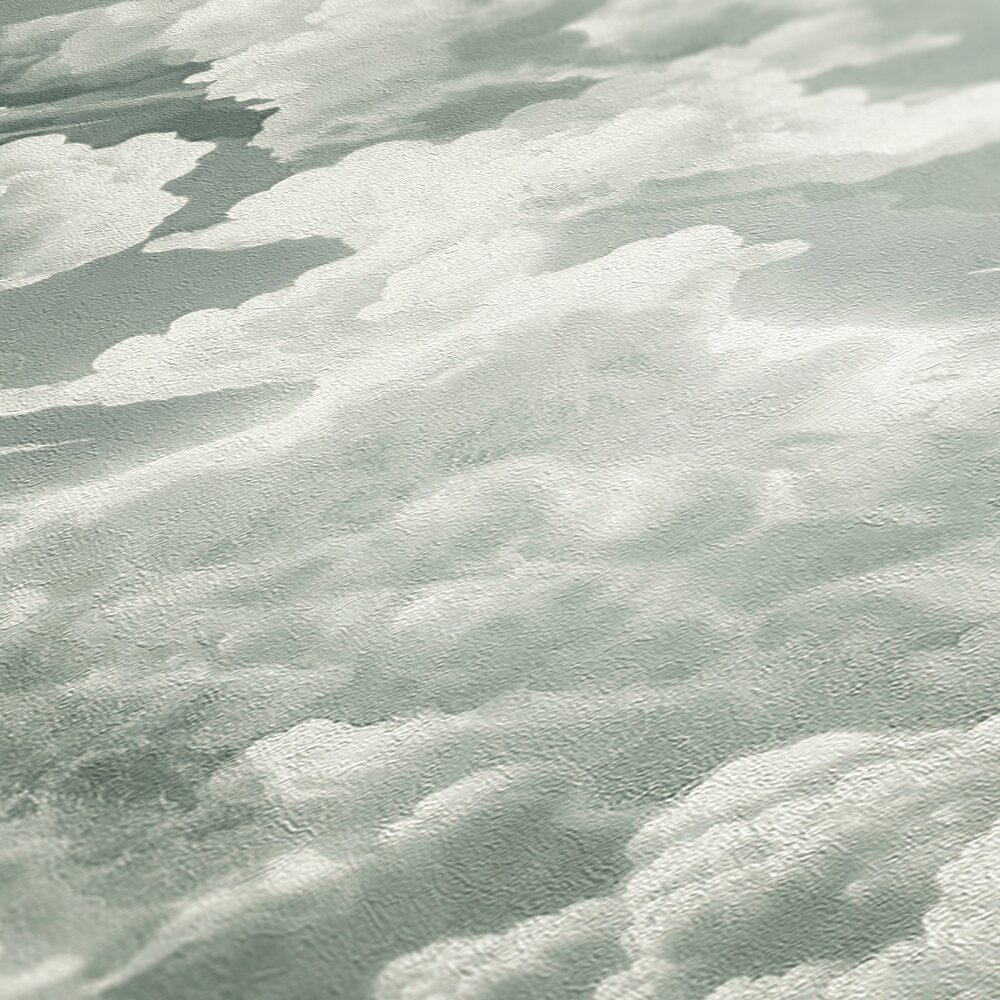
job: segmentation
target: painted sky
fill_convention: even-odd
[[[1000,235],[1000,6],[993,0],[313,0],[6,0],[0,21],[0,997],[60,1000],[996,1000],[1000,992]]]

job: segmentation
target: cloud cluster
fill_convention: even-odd
[[[956,991],[971,997],[988,997],[996,988],[994,896],[1000,786],[988,763],[997,751],[997,718],[966,731],[930,731],[898,736],[834,732],[731,763],[640,827],[628,850],[636,867],[619,894],[523,922],[499,935],[437,944],[391,963],[379,977],[378,1000],[415,1000],[447,994],[477,1000],[499,997],[548,962],[553,997],[571,995],[559,957],[590,950],[603,938],[620,938],[627,966],[604,979],[594,997],[645,1000],[661,997],[757,1000],[813,996],[826,999],[937,997]]]
[[[468,104],[489,117],[491,104],[503,108],[507,93],[543,93],[546,86],[583,75],[598,79],[617,74],[647,55],[651,38],[670,39],[673,32],[706,31],[726,8],[721,4],[638,5],[627,0],[575,6],[543,0],[511,0],[478,5],[458,0],[410,0],[392,5],[322,0],[278,4],[271,0],[245,0],[236,7],[221,0],[171,0],[167,3],[120,3],[14,25],[0,37],[0,52],[14,71],[8,86],[21,91],[140,73],[151,63],[209,62],[211,67],[189,79],[206,86],[209,98],[228,97],[276,109],[255,141],[288,158],[331,143],[343,148],[420,131],[430,119]],[[900,38],[860,4],[841,0],[775,0],[767,5],[775,22],[791,21],[761,39],[754,52],[808,76],[832,65],[861,63],[941,44],[950,36],[923,31]]]
[[[209,94],[278,104],[259,140],[284,154],[393,137],[298,173],[237,205],[222,224],[153,240],[150,251],[225,250],[320,236],[345,241],[353,253],[231,309],[201,310],[114,344],[82,379],[0,392],[0,415],[23,421],[74,421],[75,408],[159,402],[170,429],[184,398],[277,383],[305,387],[255,423],[232,396],[232,431],[133,466],[123,458],[56,490],[26,489],[3,514],[1,756],[10,761],[12,898],[32,899],[39,960],[2,982],[10,989],[77,988],[80,995],[195,997],[220,975],[241,1000],[329,997],[332,968],[344,997],[414,1000],[588,995],[610,1000],[940,996],[948,983],[991,997],[991,920],[972,898],[995,851],[997,723],[981,721],[1000,698],[995,465],[999,354],[994,334],[961,316],[936,324],[783,321],[781,270],[810,257],[805,241],[751,234],[751,225],[664,223],[672,206],[733,204],[793,188],[862,185],[1000,140],[998,85],[949,86],[893,97],[805,82],[816,73],[942,45],[866,3],[768,3],[723,46],[670,60],[656,47],[731,10],[713,3],[368,3],[178,2],[105,6],[12,29],[2,41],[21,86],[42,88],[201,59]],[[73,232],[21,248],[15,282],[139,243],[176,202],[161,186],[194,164],[204,147],[149,135],[103,151],[43,138],[3,146],[38,219]],[[418,140],[425,108],[515,81],[544,83],[571,70],[598,81],[576,98],[539,101],[444,143]],[[743,293],[755,281],[770,308],[751,310]]]
[[[216,0],[170,0],[166,3],[123,2],[10,26],[0,37],[0,51],[9,67],[8,88],[24,94],[73,82],[86,85],[109,79],[138,76],[151,65],[209,62],[210,68],[190,81],[207,84],[209,97],[231,97],[280,109],[257,141],[289,157],[317,144],[368,141],[417,128],[420,116],[456,99],[488,100],[511,84],[543,84],[571,75],[565,58],[550,66],[543,49],[519,55],[519,30],[540,31],[550,8],[555,21],[547,30],[556,30],[572,15],[560,16],[560,5],[529,0],[510,0],[482,5],[453,0],[433,4],[418,0],[392,5],[315,0],[276,4],[273,0],[246,0],[236,6]],[[477,53],[475,40],[496,34],[495,44]],[[493,65],[493,53],[510,55],[510,64]],[[469,55],[455,54],[468,39]]]
[[[975,906],[967,913],[969,882],[986,875],[983,854],[997,835],[986,833],[997,821],[1000,787],[985,763],[996,752],[1000,721],[995,718],[966,732],[925,733],[845,743],[842,738],[820,737],[791,750],[729,765],[692,795],[641,830],[631,845],[632,856],[647,861],[626,885],[624,897],[632,918],[625,939],[633,966],[603,986],[597,997],[647,997],[670,991],[679,996],[704,996],[707,988],[749,966],[753,975],[802,962],[813,967],[786,972],[793,997],[808,982],[817,987],[817,965],[828,959],[828,982],[816,994],[823,997],[934,996],[958,973],[964,988],[987,993],[991,959],[970,939],[968,952],[949,952],[948,934],[961,941],[963,924],[975,925]],[[866,961],[842,978],[838,968],[852,952]],[[731,984],[712,994],[716,999],[741,996],[742,987]],[[912,938],[902,945],[890,944],[872,960],[865,957],[881,943]],[[782,988],[771,985],[762,995],[782,996]],[[917,969],[905,960],[907,954],[917,959]],[[939,890],[943,900],[930,907]]]
[[[445,145],[422,142],[385,142],[356,152],[332,167],[309,169],[234,207],[227,222],[199,233],[179,233],[159,240],[151,249],[184,247],[227,248],[316,235],[337,236],[358,249],[390,241],[425,246],[432,241],[455,241],[461,232],[490,233],[508,224],[550,228],[563,218],[624,203],[645,184],[674,182],[685,197],[716,197],[806,182],[856,183],[937,158],[978,148],[1000,136],[995,84],[984,84],[914,102],[870,102],[863,91],[840,89],[811,93],[782,71],[766,67],[745,52],[709,53],[673,63],[668,69],[632,74],[599,84],[575,100],[543,102],[509,116],[500,128],[478,132]]]
[[[288,418],[268,441],[223,442],[165,482],[154,468],[38,504],[40,546],[65,537],[62,566],[100,598],[71,593],[54,574],[40,579],[33,544],[14,556],[12,572],[27,574],[78,639],[59,702],[89,706],[140,762],[149,726],[174,735],[152,762],[130,769],[115,746],[60,741],[73,766],[58,797],[92,781],[105,802],[139,795],[153,765],[192,815],[183,829],[218,831],[214,852],[193,832],[171,845],[179,870],[209,869],[170,906],[163,936],[120,972],[123,991],[173,974],[170,956],[210,943],[227,952],[249,932],[305,905],[315,925],[344,945],[359,911],[397,909],[391,948],[407,952],[460,936],[491,896],[460,885],[510,886],[512,911],[492,912],[489,941],[443,944],[384,973],[386,996],[427,996],[470,955],[477,973],[445,987],[487,997],[511,981],[585,983],[623,973],[623,946],[636,967],[604,988],[611,997],[665,981],[700,998],[718,949],[691,935],[704,923],[732,940],[731,978],[813,974],[816,957],[790,952],[765,968],[741,964],[749,931],[773,903],[837,896],[835,860],[847,851],[884,860],[932,806],[920,800],[905,814],[890,810],[896,779],[862,802],[869,764],[940,774],[941,802],[961,802],[993,730],[893,738],[836,735],[728,769],[643,829],[631,852],[641,868],[621,898],[508,931],[511,912],[548,913],[552,899],[531,897],[522,865],[539,886],[569,885],[567,905],[608,886],[582,884],[579,836],[616,858],[600,823],[630,829],[638,802],[667,797],[716,766],[770,741],[842,725],[963,721],[998,692],[997,637],[975,568],[990,556],[955,496],[991,495],[992,482],[952,453],[928,480],[922,458],[990,425],[991,343],[936,330],[887,341],[885,330],[794,331],[730,322],[730,296],[743,271],[789,250],[744,246],[729,231],[707,228],[623,248],[606,259],[525,279],[462,332],[476,353],[447,346],[437,375],[416,367],[416,345],[350,397],[316,394],[311,424]],[[282,858],[288,829],[304,831],[326,867],[349,862],[349,881],[321,879],[271,891],[270,858]],[[683,899],[705,897],[696,878],[705,857],[717,864],[719,893],[732,883],[735,924],[691,904],[690,924],[656,916],[661,893],[674,915]],[[525,836],[525,816],[560,812],[581,793],[585,807],[532,835],[567,849],[514,839],[509,868],[481,868],[482,836]],[[816,831],[817,881],[789,841],[748,868],[769,829]],[[847,905],[859,924],[888,890],[876,884]],[[608,935],[631,907],[648,915],[652,930]],[[926,886],[945,860],[927,848],[926,868],[897,876]],[[847,821],[856,813],[891,847],[881,855]],[[234,821],[248,855],[235,873],[228,852]],[[192,746],[216,762],[210,780],[188,758]],[[482,822],[465,821],[476,801],[501,802]],[[683,847],[691,856],[674,883],[667,862]],[[836,944],[837,908],[816,931]],[[91,553],[113,546],[119,560],[95,567]],[[930,904],[923,897],[897,919],[918,919]],[[28,650],[37,624],[13,629]],[[264,873],[257,889],[239,888],[249,871]],[[728,840],[728,823],[761,817]],[[400,896],[420,902],[421,918],[401,907]],[[155,580],[134,576],[134,567],[156,566]],[[806,922],[798,910],[777,928]],[[514,807],[523,793],[537,813]]]
[[[163,190],[164,186],[194,169],[199,159],[214,147],[209,143],[191,143],[167,134],[143,135],[117,145],[99,150],[52,135],[17,140],[0,148],[0,290],[25,286],[144,241],[160,222],[182,205],[186,199]]]
[[[562,231],[568,220],[627,209],[641,192],[677,185],[682,198],[714,198],[803,182],[855,183],[979,146],[1000,134],[996,85],[972,87],[917,102],[868,102],[860,92],[844,90],[810,93],[783,71],[766,68],[748,52],[711,53],[597,85],[577,100],[545,102],[510,116],[500,129],[481,131],[442,146],[422,141],[382,143],[351,154],[334,166],[307,170],[235,206],[228,221],[198,233],[177,233],[154,241],[150,249],[246,247],[315,235],[342,239],[357,251],[354,257],[313,270],[288,289],[258,297],[233,310],[210,310],[185,316],[164,337],[144,335],[119,343],[95,361],[95,374],[71,383],[5,394],[0,403],[9,412],[100,402],[106,405],[271,381],[313,379],[366,345],[468,321],[504,297],[508,314],[524,292],[518,280],[576,252]]]

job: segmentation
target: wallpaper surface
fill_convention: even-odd
[[[77,1000],[997,1000],[1000,976],[1000,3],[982,0],[5,0],[0,18],[0,997]]]

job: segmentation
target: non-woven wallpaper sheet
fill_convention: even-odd
[[[998,1000],[1000,977],[1000,2],[975,0],[4,0],[0,31],[0,998],[47,1000]]]

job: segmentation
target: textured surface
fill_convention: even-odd
[[[0,997],[51,1000],[979,1000],[1000,998],[1000,332],[1000,8],[994,0],[347,0],[6,0],[0,21]]]

